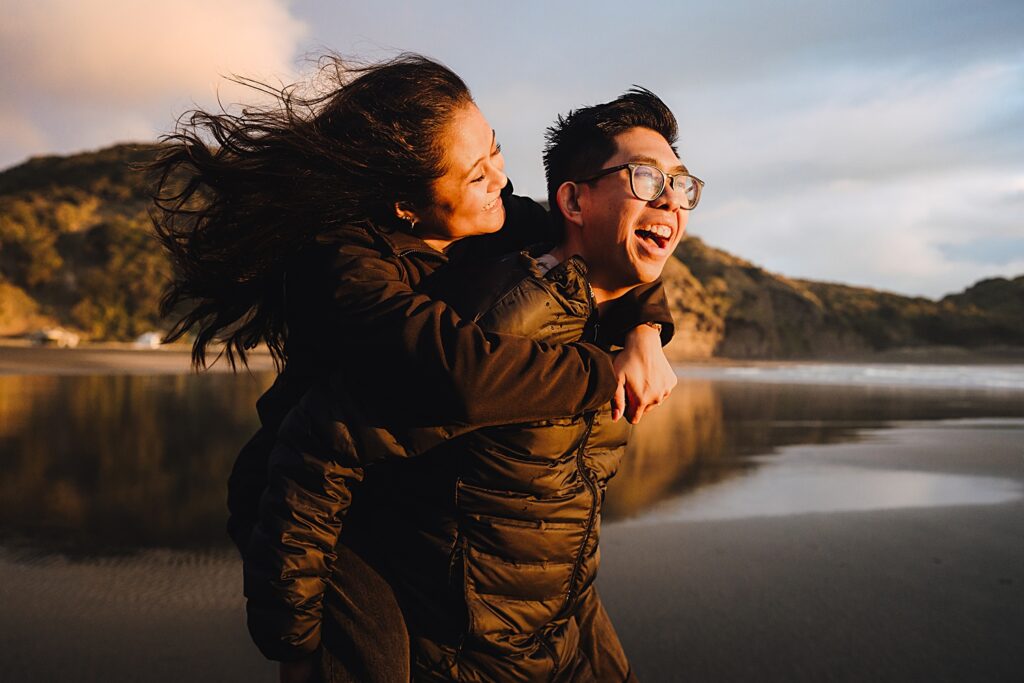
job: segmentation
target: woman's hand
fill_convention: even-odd
[[[678,381],[675,373],[664,354],[658,329],[645,323],[634,328],[627,333],[625,340],[625,348],[616,355],[613,363],[618,380],[618,387],[612,401],[612,416],[615,421],[624,414],[630,423],[637,424],[645,412],[658,405],[667,398]]]
[[[307,683],[313,679],[315,657],[311,656],[300,660],[280,663],[279,672],[279,679],[280,683]]]

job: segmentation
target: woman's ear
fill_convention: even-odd
[[[394,210],[396,217],[409,223],[411,228],[413,226],[419,221],[419,217],[411,207],[408,202],[403,201],[394,203]]]
[[[568,181],[561,184],[556,193],[556,201],[560,210],[566,221],[570,222],[578,226],[582,226],[582,213],[579,200],[579,187],[575,182]]]

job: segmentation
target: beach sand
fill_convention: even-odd
[[[908,422],[868,433],[861,442],[787,447],[763,459],[751,474],[729,479],[604,528],[600,590],[641,681],[1021,681],[1024,677],[1024,466],[1024,420]],[[245,630],[239,563],[229,552],[200,555],[167,551],[81,561],[5,550],[0,556],[0,669],[5,680],[273,681],[276,670],[251,647]],[[898,480],[902,485],[879,493],[876,474]],[[763,499],[769,489],[787,505],[768,504]]]

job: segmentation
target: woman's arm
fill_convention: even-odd
[[[489,333],[462,319],[448,306],[413,289],[425,272],[411,272],[423,260],[415,255],[387,254],[388,245],[368,228],[350,231],[332,259],[329,279],[334,284],[328,329],[336,330],[339,371],[362,403],[373,413],[415,426],[459,424],[478,426],[551,418],[598,408],[610,399],[617,383],[609,354],[590,344],[549,345],[518,337]]]

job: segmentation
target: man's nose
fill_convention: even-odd
[[[681,201],[679,193],[684,191],[681,189],[677,189],[667,180],[663,191],[652,203],[655,207],[674,212],[686,205],[686,202]]]

